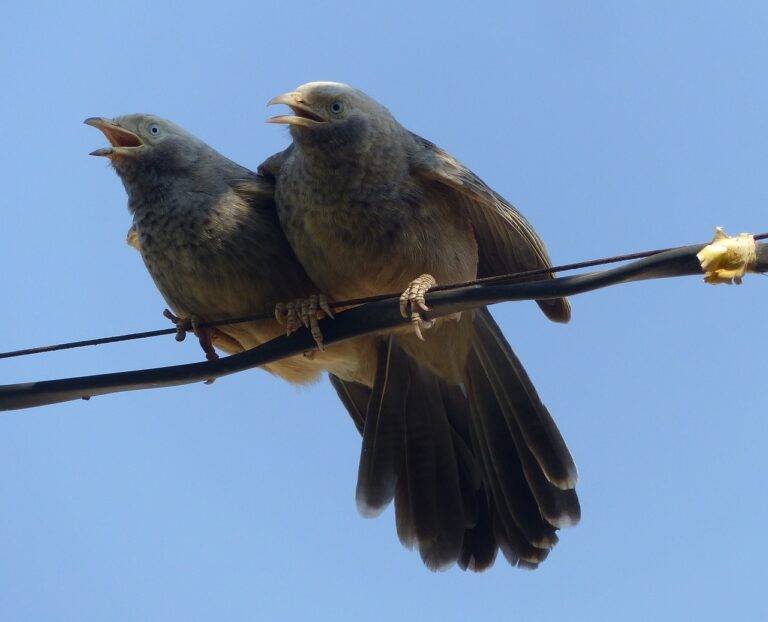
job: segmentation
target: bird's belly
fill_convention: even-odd
[[[142,227],[140,222],[135,222],[142,256],[149,272],[166,302],[177,315],[207,321],[268,313],[270,319],[222,326],[217,329],[233,341],[216,345],[231,353],[255,347],[284,333],[286,329],[274,319],[275,303],[315,293],[292,256],[274,252],[268,241],[252,235],[243,239],[231,238],[215,244],[168,219],[167,226]],[[300,355],[277,361],[267,366],[267,370],[293,383],[306,383],[315,380],[323,370],[327,370],[346,380],[372,385],[375,369],[376,353],[373,340],[364,338],[332,346],[310,358]]]
[[[394,217],[386,210],[362,210],[330,209],[326,206],[305,207],[298,211],[298,217],[288,219],[285,224],[286,232],[297,256],[312,280],[322,292],[337,300],[400,292],[416,277],[425,273],[432,274],[439,282],[446,283],[469,280],[475,277],[477,266],[477,248],[471,227],[457,226],[449,220],[438,223],[430,219],[409,218],[401,209]]]
[[[339,236],[338,232],[330,231],[319,232],[317,228],[309,227],[298,235],[297,254],[314,284],[324,293],[338,300],[368,296],[379,292],[400,280],[393,264],[381,261],[382,256],[387,250],[365,240],[365,237],[346,239]]]
[[[207,252],[199,246],[177,242],[157,247],[150,238],[149,243],[142,243],[142,256],[146,266],[156,285],[166,301],[177,314],[185,316],[192,315],[204,321],[255,313],[265,310],[266,294],[260,285],[263,280],[254,277],[245,266],[229,259],[220,253]]]

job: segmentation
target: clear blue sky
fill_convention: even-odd
[[[359,446],[358,435],[326,383],[299,391],[259,371],[200,385],[114,396],[0,415],[0,619],[9,621],[324,620],[537,620],[755,619],[765,615],[766,502],[765,306],[768,281],[758,275],[741,287],[706,287],[696,278],[622,286],[576,298],[570,326],[548,324],[532,304],[503,304],[493,309],[558,421],[579,465],[583,518],[536,573],[515,570],[500,562],[486,574],[430,573],[397,541],[391,510],[374,521],[358,517],[353,499]],[[556,263],[707,240],[716,224],[735,232],[767,230],[768,100],[768,7],[763,3],[514,3],[389,2],[372,5],[299,1],[279,3],[49,3],[29,8],[6,2],[0,27],[0,179],[2,183],[0,350],[163,326],[162,302],[135,252],[123,243],[130,221],[121,184],[104,162],[86,155],[105,140],[81,121],[87,116],[149,111],[171,118],[246,166],[287,145],[285,129],[264,125],[266,100],[311,79],[349,82],[384,102],[405,125],[449,150],[520,207],[545,237]],[[193,339],[180,346],[170,338],[0,362],[1,383],[200,360]]]

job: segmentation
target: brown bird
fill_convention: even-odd
[[[153,115],[135,114],[112,119],[90,118],[85,122],[103,131],[112,146],[94,151],[93,155],[107,157],[124,184],[133,221],[127,241],[138,250],[163,297],[181,322],[191,319],[193,323],[273,312],[278,302],[308,297],[318,292],[293,254],[277,221],[273,196],[273,182],[231,161],[177,125]],[[327,370],[344,379],[372,386],[377,358],[375,339],[363,338],[306,356],[296,356],[267,365],[267,370],[293,383],[308,383]],[[209,358],[215,355],[212,344],[231,354],[254,347],[286,332],[276,319],[230,325],[198,332]]]
[[[427,309],[424,294],[431,285],[551,266],[543,241],[519,212],[452,156],[402,127],[385,108],[359,90],[340,83],[310,83],[271,100],[270,104],[287,104],[294,114],[274,117],[269,122],[288,124],[294,144],[259,167],[263,174],[275,177],[278,214],[290,244],[314,284],[333,299],[343,300],[403,290],[402,306],[416,330],[391,337],[367,406],[357,492],[358,505],[365,514],[377,514],[395,497],[398,533],[405,546],[417,546],[427,566],[439,569],[455,562],[478,571],[492,564],[498,547],[513,565],[535,567],[557,541],[556,528],[577,523],[581,514],[575,490],[576,468],[561,435],[525,371],[486,308],[435,324],[423,339],[421,329],[431,326],[419,314]],[[565,323],[571,315],[567,300],[559,299],[538,302],[549,319]],[[398,365],[385,365],[387,356],[398,357]]]
[[[148,115],[130,115],[112,120],[96,118],[86,121],[103,131],[112,146],[94,151],[94,155],[108,157],[125,186],[134,220],[126,241],[140,252],[163,297],[180,318],[203,321],[272,311],[278,301],[308,296],[317,291],[298,262],[279,227],[273,199],[273,180],[236,165],[173,123]],[[378,422],[378,437],[367,436],[364,452],[374,458],[361,463],[359,494],[361,509],[370,514],[386,503],[380,496],[393,496],[395,481],[389,473],[399,470],[402,460],[390,451],[397,438],[404,435],[405,412],[422,409],[425,419],[408,418],[408,446],[412,473],[425,448],[434,446],[436,464],[449,460],[462,466],[443,481],[433,481],[440,511],[432,516],[436,528],[432,550],[422,546],[430,567],[441,567],[457,559],[456,543],[441,540],[449,532],[460,541],[462,566],[480,569],[492,562],[496,551],[488,510],[479,503],[480,475],[471,451],[465,421],[466,397],[409,357],[392,337],[369,337],[334,345],[309,357],[298,356],[266,366],[272,372],[294,383],[310,382],[325,369],[360,432]],[[233,353],[259,345],[285,330],[275,319],[221,327],[211,333],[200,331],[203,342]],[[431,495],[423,495],[419,479],[400,480],[399,487],[413,487],[413,516],[422,517]],[[399,502],[400,533],[414,526],[401,518],[407,505]],[[543,541],[549,546],[555,535],[548,529]],[[446,413],[452,413],[455,423],[446,419]],[[413,442],[421,434],[424,443]],[[383,441],[370,447],[372,440]]]

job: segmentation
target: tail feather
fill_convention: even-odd
[[[418,383],[413,383],[410,388],[405,427],[405,476],[408,480],[411,509],[415,525],[415,530],[419,544],[431,542],[437,538],[437,489],[435,485],[436,470],[434,450],[430,421],[426,411],[429,407],[424,401],[424,395]],[[410,412],[415,408],[417,412]]]
[[[477,339],[473,353],[482,368],[480,391],[486,396],[493,395],[495,399],[491,399],[492,405],[484,409],[486,413],[496,405],[498,420],[492,418],[492,422],[498,423],[503,421],[507,430],[498,429],[501,451],[510,436],[516,449],[516,453],[529,488],[537,503],[539,511],[550,524],[556,527],[564,527],[576,524],[580,519],[580,505],[575,491],[571,489],[564,490],[553,484],[546,476],[540,463],[535,458],[519,424],[520,398],[510,401],[510,394],[519,396],[521,392],[514,382],[519,376],[515,367],[512,374],[508,373],[509,367],[506,357],[494,359],[491,349],[496,341]]]
[[[524,547],[528,544],[524,542],[521,544],[516,541],[517,536],[505,526],[496,512],[493,516],[493,531],[498,546],[504,557],[510,565],[526,569],[536,569],[545,560],[549,553],[549,549],[532,549],[530,553],[521,552],[521,546]]]
[[[479,476],[468,467],[469,486],[460,471],[455,445],[457,438],[449,422],[441,392],[441,381],[401,350],[394,338],[390,337],[380,345],[377,373],[366,410],[356,496],[359,510],[365,516],[376,516],[395,498],[398,533],[405,546],[417,545],[425,564],[436,570],[456,561],[462,545],[467,511],[472,509],[473,495],[465,500],[464,490],[469,492]]]
[[[560,489],[574,489],[577,479],[577,470],[572,457],[552,417],[541,401],[530,379],[487,309],[483,308],[475,313],[475,350],[485,355],[486,367],[497,370],[500,381],[496,383],[510,407],[506,410],[517,422],[527,446],[536,458],[547,478]]]
[[[499,405],[495,400],[484,369],[473,352],[468,363],[470,401],[478,448],[484,459],[487,479],[490,483],[498,515],[509,532],[509,523],[514,524],[527,542],[538,548],[544,549],[549,548],[557,542],[555,530],[542,516],[525,476],[518,452],[511,441],[509,432]]]
[[[480,512],[479,501],[479,491],[474,482],[472,473],[467,467],[462,457],[457,456],[457,461],[459,469],[458,477],[460,492],[460,497],[463,507],[464,528],[468,530],[473,528],[478,524]],[[462,442],[454,436],[454,443],[457,441]]]
[[[470,429],[473,447],[478,458],[482,464],[484,481],[483,488],[487,501],[487,514],[484,518],[489,521],[488,531],[494,541],[497,548],[501,550],[510,565],[527,567],[531,565],[535,566],[546,558],[548,550],[535,547],[526,539],[512,517],[505,502],[500,506],[498,500],[503,498],[503,492],[498,480],[495,476],[490,461],[488,449],[483,438],[479,438],[479,432],[476,422],[480,419],[475,400],[469,400],[471,422]]]
[[[400,477],[397,482],[395,497],[395,510],[396,528],[399,540],[403,546],[411,550],[417,545],[417,538],[415,528],[415,523],[410,503],[411,494],[408,485],[408,481],[407,477]]]
[[[537,303],[541,309],[550,320],[561,323],[566,323],[570,321],[571,317],[571,307],[567,298],[558,298],[556,299],[539,300]]]
[[[577,523],[580,517],[579,499],[573,489],[577,476],[574,462],[551,416],[541,402],[529,378],[486,308],[462,317],[463,326],[456,333],[471,342],[451,353],[453,369],[463,369],[463,382],[452,373],[441,376],[440,367],[424,365],[414,348],[401,347],[400,337],[382,338],[376,377],[372,388],[331,376],[331,381],[363,437],[356,495],[361,514],[368,516],[378,515],[394,497],[398,538],[407,548],[417,548],[425,564],[435,571],[456,562],[462,568],[480,572],[493,564],[499,550],[512,565],[532,569],[545,560],[557,540],[557,528]]]
[[[458,468],[453,450],[453,441],[439,391],[437,380],[414,363],[411,372],[419,380],[411,383],[406,414],[406,454],[405,466],[410,494],[410,501],[420,553],[425,564],[432,569],[439,569],[456,561],[461,547],[465,525]]]
[[[471,438],[469,434],[467,416],[468,404],[463,392],[456,386],[440,381],[440,391],[450,428],[453,441],[453,446],[459,470],[459,478],[464,504],[465,523],[468,529],[473,527],[479,522],[479,509],[480,497],[479,492],[482,485],[483,477],[481,470],[471,447]]]
[[[394,497],[397,480],[401,471],[405,447],[405,423],[410,381],[410,363],[391,337],[380,345],[376,377],[366,409],[356,495],[358,508],[363,516],[377,516]]]
[[[490,506],[485,489],[481,488],[476,495],[477,514],[475,524],[466,530],[463,545],[457,562],[460,568],[477,572],[481,572],[492,566],[496,558],[498,550],[497,540],[494,532]]]
[[[490,501],[493,533],[497,545],[511,565],[518,566],[537,565],[546,559],[550,549],[534,547],[522,533],[510,515],[507,508],[502,509],[495,500],[503,497],[497,481],[493,478],[489,478]],[[490,470],[485,457],[486,469]]]
[[[455,562],[459,556],[468,519],[466,515],[461,482],[461,469],[456,452],[454,433],[450,425],[444,406],[438,379],[421,369],[422,383],[426,390],[435,457],[436,475],[435,480],[438,508],[438,539],[434,548],[435,555],[431,557],[438,563],[437,567],[445,567]]]
[[[363,434],[366,412],[370,398],[371,390],[367,387],[359,383],[343,380],[334,374],[328,373],[329,379],[339,398],[346,409],[357,429],[361,435]]]

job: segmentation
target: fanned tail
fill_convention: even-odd
[[[473,323],[472,341],[464,370],[464,383],[458,384],[442,379],[403,350],[393,335],[381,341],[376,377],[372,389],[331,376],[331,381],[363,437],[356,494],[359,511],[365,516],[377,516],[394,498],[398,536],[405,547],[418,549],[425,564],[434,571],[456,563],[462,568],[480,572],[493,564],[499,548],[512,565],[535,569],[558,541],[556,529],[578,523],[581,509],[574,488],[577,476],[574,462],[549,412],[541,402],[529,378],[486,308],[461,319]]]

